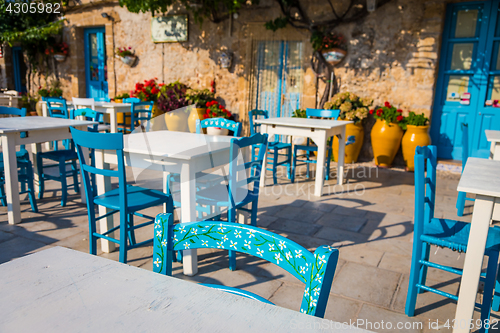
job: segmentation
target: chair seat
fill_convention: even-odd
[[[464,222],[446,219],[433,218],[430,223],[427,223],[424,227],[424,231],[421,237],[421,240],[430,244],[444,247],[461,252],[467,252],[467,246],[471,224]],[[489,230],[486,246],[486,250],[494,250],[498,251],[500,248],[500,227],[491,227]]]
[[[268,147],[270,149],[279,149],[277,150],[291,148],[291,144],[289,143],[285,143],[277,141],[273,142],[269,142]]]
[[[197,200],[200,203],[204,205],[220,206],[227,207],[231,205],[228,201],[228,186],[223,184],[213,186],[209,187],[196,192]],[[234,208],[238,208],[244,206],[253,201],[258,197],[249,191],[242,188],[238,188],[234,197],[235,201],[236,200]]]
[[[55,151],[45,152],[41,153],[41,157],[55,161],[60,161],[61,158],[64,158],[64,160],[74,160],[78,159],[78,157],[76,151],[72,150],[53,150]]]
[[[225,292],[237,295],[247,298],[259,301],[265,303],[273,305],[275,305],[275,304],[262,297],[258,295],[245,290],[235,288],[221,285],[211,284],[200,284],[200,285]]]
[[[19,164],[19,161],[29,159],[29,154],[27,150],[23,148],[18,151],[16,151],[16,157]],[[0,153],[0,162],[3,162],[3,155],[4,154]]]
[[[169,197],[161,191],[153,190],[131,185],[127,185],[127,210],[130,212],[134,212],[148,207],[160,205],[168,201]],[[96,197],[95,196],[94,203],[112,209],[120,210],[120,200],[119,195],[120,189],[114,189]]]

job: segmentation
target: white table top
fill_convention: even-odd
[[[90,121],[77,120],[73,120],[58,118],[54,118],[34,116],[30,116],[26,117],[20,117],[0,118],[0,134],[4,133],[15,132],[29,131],[38,130],[44,130],[62,128],[66,127],[75,126],[91,125],[96,124],[96,122]]]
[[[288,117],[274,117],[276,118],[260,119],[255,120],[256,123],[272,125],[277,125],[295,127],[307,128],[330,129],[334,127],[343,126],[354,122],[350,121],[342,121],[322,119],[295,118]]]
[[[470,157],[467,162],[458,185],[457,191],[482,195],[494,197],[500,197],[500,161]]]
[[[110,260],[61,247],[55,247],[0,265],[0,313],[0,331],[5,332],[172,332],[291,332],[291,323],[312,327],[311,331],[319,331],[318,327],[329,327],[328,331],[343,332],[367,332],[359,329],[335,329],[335,322],[303,314],[298,312],[215,290],[195,283],[165,276]]]
[[[161,156],[187,160],[212,153],[229,148],[232,137],[226,136],[215,136],[182,132],[166,131],[155,131],[143,133],[134,133],[124,136],[124,150],[129,153],[148,154],[156,156]]]
[[[492,142],[500,142],[500,131],[494,130],[485,130],[485,134],[486,134],[487,141]]]

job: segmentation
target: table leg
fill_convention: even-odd
[[[183,223],[196,221],[196,187],[195,174],[189,164],[184,164],[181,171],[180,178],[181,209],[181,222]],[[197,250],[183,250],[183,271],[185,275],[192,276],[196,275],[198,271],[197,256]]]
[[[321,198],[323,188],[325,173],[326,151],[327,142],[326,131],[318,131],[318,135],[313,138],[314,142],[318,145],[318,153],[317,157],[315,186],[314,195]],[[340,155],[340,149],[339,152]]]
[[[109,177],[105,177],[101,175],[96,175],[96,179],[97,191],[98,195],[100,195],[110,190],[111,190],[111,183]],[[96,168],[103,169],[110,169],[109,164],[104,162],[104,150],[95,150],[95,164]],[[100,220],[100,232],[103,233],[110,229],[114,227],[113,214],[107,217]],[[101,239],[101,248],[103,252],[108,253],[113,252],[116,247],[115,243],[108,241],[104,239]],[[102,206],[98,206],[99,216],[105,215],[112,210]],[[114,237],[114,232],[108,236]]]
[[[493,142],[491,143],[490,154],[490,159],[496,160],[500,160],[500,142]]]
[[[39,191],[40,181],[40,176],[38,173],[38,164],[37,155],[42,151],[41,147],[41,143],[34,143],[31,145],[32,151],[32,158],[34,177],[34,181],[35,191],[38,195]]]
[[[116,133],[118,132],[117,125],[117,119],[116,110],[112,109],[107,109],[112,111],[109,113],[108,113],[110,116],[110,129],[111,133]]]
[[[265,185],[266,180],[267,162],[267,151],[264,155],[261,172],[260,179],[260,187],[264,187]],[[263,124],[261,126],[261,133],[267,133],[267,125]]]
[[[83,174],[80,166],[79,178],[80,180],[80,192],[81,200],[82,204],[86,204],[86,194],[83,176]],[[85,159],[85,164],[89,164],[89,152],[88,148],[82,147],[81,146],[83,156]],[[80,129],[83,130],[85,129]]]
[[[468,247],[465,259],[464,266],[455,318],[455,326],[453,332],[456,333],[469,332],[469,323],[473,316],[478,284],[479,282],[486,242],[492,214],[494,199],[491,197],[477,195],[474,206],[468,243]]]
[[[44,102],[42,104],[42,116],[44,117],[48,117],[48,109],[47,104],[48,103]],[[49,151],[53,149],[51,140],[45,143],[45,146],[46,150],[50,150]],[[41,150],[42,149],[38,150],[41,151]]]
[[[346,130],[346,126],[342,126],[341,134],[337,135],[337,136],[339,140],[339,151],[338,155],[337,172],[337,184],[341,186],[344,182],[344,172],[345,150]]]
[[[21,223],[20,205],[18,175],[17,167],[16,148],[15,142],[16,140],[16,136],[20,133],[7,133],[2,136],[2,144],[4,164],[4,171],[6,190],[6,194],[8,214],[8,220],[9,224]]]

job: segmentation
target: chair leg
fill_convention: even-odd
[[[464,192],[459,192],[458,195],[456,205],[457,211],[457,215],[461,217],[463,214],[465,205],[466,197],[466,193]]]
[[[256,200],[252,202],[251,219],[251,225],[255,227],[257,226],[257,216],[258,204],[258,200]]]
[[[306,158],[307,162],[306,163],[306,178],[309,179],[310,177],[310,167],[309,163],[310,159],[310,151],[307,151]]]
[[[330,170],[331,160],[332,148],[327,146],[328,151],[327,154],[326,169],[325,176],[326,180],[329,180],[330,176]]]
[[[273,150],[273,164],[272,168],[273,176],[273,184],[276,184],[277,182],[277,173],[278,155],[278,151],[275,147]]]
[[[78,170],[76,162],[76,160],[73,160],[71,164],[72,164],[72,172],[74,188],[75,192],[78,193],[80,192],[78,180]]]
[[[488,264],[486,274],[486,278],[483,295],[483,301],[481,307],[481,322],[485,324],[485,321],[490,319],[491,308],[492,300],[492,296],[495,285],[497,272],[498,264],[499,253],[495,251],[489,254],[488,260]],[[488,330],[484,328],[484,324],[478,332],[487,332]]]
[[[127,241],[127,224],[127,213],[123,210],[121,210],[120,213],[120,229],[119,227],[120,233],[119,254],[119,261],[122,263],[127,263],[127,252],[128,248]]]
[[[500,309],[500,275],[499,273],[496,277],[495,288],[493,296],[492,309],[494,311],[499,311]]]
[[[291,147],[289,147],[286,149],[287,153],[287,167],[288,179],[291,179],[291,164],[292,154]]]
[[[131,247],[132,246],[136,244],[135,233],[134,229],[133,228],[133,214],[127,214],[127,218],[128,226],[127,225],[128,232],[128,236]]]
[[[411,262],[411,266],[407,296],[406,300],[405,311],[406,315],[410,317],[414,316],[415,309],[418,290],[417,284],[419,281],[420,273],[422,266],[419,262],[422,255],[422,245],[423,245],[421,241],[417,241],[417,242],[413,244],[413,250]]]
[[[38,155],[37,153],[37,172],[39,176],[38,183],[39,190],[38,195],[38,199],[42,199],[43,198],[44,190],[44,181],[43,164],[43,160],[39,153]]]
[[[294,183],[296,174],[296,165],[297,149],[294,148],[294,151],[292,157],[291,175],[290,180],[291,178],[291,183]]]
[[[3,184],[0,184],[0,202],[2,206],[7,206],[6,201],[6,196]]]
[[[236,252],[234,251],[229,250],[229,269],[232,271],[236,270]],[[230,208],[227,213],[228,218],[228,222],[232,222],[235,223],[236,221],[236,211],[234,208]]]
[[[36,213],[38,212],[37,204],[36,199],[34,188],[33,172],[33,168],[30,162],[26,168],[26,172],[28,185],[28,192],[30,204],[33,212]]]
[[[61,187],[61,192],[62,190],[61,199],[61,206],[65,208],[67,201],[67,186],[66,167],[65,160],[60,158],[59,163],[59,168]]]
[[[419,284],[424,285],[425,286],[428,267],[426,265],[422,265],[421,267],[419,279]],[[430,250],[430,244],[426,243],[422,243],[422,259],[427,261],[429,260]],[[420,294],[424,293],[424,289],[419,289],[418,293]]]

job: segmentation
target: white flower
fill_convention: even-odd
[[[227,228],[223,227],[223,224],[221,223],[218,229],[219,231],[224,232],[224,230]]]
[[[185,249],[188,249],[190,246],[191,245],[187,242],[184,243]]]
[[[249,235],[249,238],[255,237],[254,232],[254,230],[250,230],[246,233]]]
[[[302,309],[301,308],[300,312],[304,313],[306,312]]]
[[[237,230],[236,229],[234,233],[235,237],[236,238],[241,238],[241,231]]]
[[[157,230],[156,235],[157,237],[161,237],[161,230]]]
[[[306,270],[307,272],[306,267],[302,266],[300,266],[300,267],[300,274],[305,274]]]
[[[304,292],[305,295],[309,295],[309,288],[306,288]]]
[[[320,289],[317,287],[313,289],[314,293],[314,296],[320,295],[319,294]]]
[[[289,260],[290,260],[291,256],[292,257],[294,256],[290,253],[292,252],[287,252],[286,255],[286,259]]]
[[[232,248],[236,249],[237,242],[232,243],[234,242],[232,240],[230,241],[231,243],[230,247],[234,247]]]
[[[162,226],[161,225],[161,224],[160,220],[156,220],[158,221],[155,221],[155,228]]]
[[[331,246],[327,246],[327,247],[330,252],[334,250],[335,249]]]
[[[325,255],[321,256],[318,256],[317,259],[319,259],[319,263],[322,264],[322,263],[326,263],[325,256]]]
[[[202,245],[207,246],[208,246],[208,241],[206,240],[202,240]]]
[[[197,229],[193,228],[192,231],[193,234],[196,235],[197,235]]]
[[[322,279],[322,278],[323,277],[320,276],[316,277],[316,282],[317,280],[320,284]]]
[[[262,258],[264,251],[260,249],[259,249],[257,249],[257,254],[261,256]]]
[[[167,243],[167,240],[164,239],[161,244],[163,247],[166,247]]]
[[[175,234],[173,238],[174,241],[178,241],[177,237],[176,236]]]
[[[280,241],[278,246],[279,246],[281,250],[284,248],[286,248],[285,242],[284,241]]]
[[[278,266],[279,264],[279,262],[284,260],[282,259],[280,253],[276,253],[278,254],[275,254],[275,261],[276,259]]]
[[[217,242],[217,247],[219,248],[223,248],[223,242]]]
[[[224,242],[228,240],[227,236],[225,234],[222,238],[223,243]]]
[[[185,228],[183,225],[179,230],[179,231],[181,234],[185,232],[186,232]]]
[[[302,255],[302,250],[295,250],[296,255],[295,256],[296,258],[300,258]]]
[[[311,297],[311,303],[310,301],[311,306],[315,307],[316,305],[317,307],[317,300],[312,298],[312,295]]]
[[[159,266],[160,265],[162,261],[157,258],[154,262],[154,263],[158,268]]]
[[[269,244],[269,251],[274,251],[275,250],[274,245],[275,244]]]
[[[248,249],[251,249],[251,245],[250,247],[251,241],[248,241],[248,243],[245,239],[244,243],[245,242],[244,246],[248,247]]]

